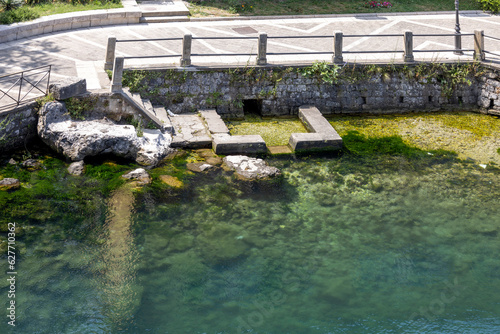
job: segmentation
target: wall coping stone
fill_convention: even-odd
[[[226,134],[213,134],[212,137],[212,147],[215,153],[220,155],[241,154],[262,154],[267,152],[267,147],[265,142],[260,135],[239,135],[233,136]]]
[[[54,31],[54,27],[54,26],[76,22],[89,22],[88,26],[97,26],[116,25],[116,21],[105,22],[109,19],[123,18],[128,19],[126,24],[140,24],[139,20],[142,16],[143,12],[135,0],[122,0],[123,8],[106,9],[98,10],[64,13],[41,17],[32,21],[16,23],[9,25],[0,25],[0,43],[11,41],[43,34]],[[233,21],[238,20],[242,21],[255,20],[276,20],[304,18],[312,18],[369,17],[380,17],[404,15],[404,16],[425,15],[446,15],[455,14],[455,11],[441,11],[437,12],[410,12],[376,13],[344,14],[293,15],[259,16],[210,17],[190,18],[188,19],[193,22],[212,21]],[[461,15],[490,15],[478,10],[459,11]],[[39,28],[52,26],[53,29],[40,31]],[[71,30],[72,25],[68,28],[57,31]]]
[[[43,17],[27,22],[21,22],[8,25],[0,25],[0,43],[11,41],[33,36],[39,35],[56,30],[60,31],[71,30],[71,23],[80,22],[88,22],[88,26],[96,26],[117,25],[113,19],[121,18],[126,19],[126,24],[138,24],[141,16],[142,18],[142,12],[139,7],[128,7],[124,8],[108,9],[58,14]],[[59,25],[63,25],[68,24],[68,28],[62,29],[55,29]],[[52,27],[48,32],[39,28]],[[106,21],[109,18],[109,22]]]
[[[333,127],[315,106],[306,105],[299,107],[299,118],[310,133],[292,133],[289,140],[289,145],[293,151],[320,150],[332,150],[341,149],[343,145],[342,139]]]

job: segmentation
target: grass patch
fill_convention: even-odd
[[[423,0],[419,1],[409,0],[392,1],[393,6],[389,8],[368,8],[364,5],[367,1],[338,0],[334,1],[328,0],[280,0],[276,1],[254,0],[250,1],[240,0],[188,0],[188,6],[192,16],[196,17],[213,16],[239,16],[284,15],[338,14],[355,13],[376,13],[399,12],[428,11],[451,11],[455,9],[453,1],[445,1]],[[460,10],[481,10],[481,5],[475,0],[462,0],[460,3]]]
[[[227,122],[231,135],[261,135],[268,146],[274,146],[287,145],[290,137],[291,133],[305,133],[307,131],[301,122],[298,118],[288,119],[264,119],[257,115],[253,115],[245,115],[245,119],[242,121],[231,121]]]
[[[123,7],[121,3],[94,1],[90,2],[85,4],[80,3],[74,4],[63,2],[57,2],[43,3],[31,5],[25,5],[14,10],[0,12],[0,24],[11,24],[17,22],[29,21],[44,16],[72,12],[103,9],[121,8]]]

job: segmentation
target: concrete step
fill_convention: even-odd
[[[157,23],[178,22],[186,22],[190,20],[187,16],[150,16],[144,17],[144,16],[140,18],[140,23]]]
[[[163,122],[164,126],[164,130],[170,133],[173,133],[173,126],[169,117],[164,107],[156,106],[154,106],[154,111],[158,119]]]
[[[152,104],[149,99],[142,99],[142,103],[145,109],[152,113],[154,113],[154,109]]]
[[[147,10],[143,10],[142,15],[144,17],[155,17],[155,16],[159,17],[166,16],[164,17],[173,16],[187,16],[190,12],[186,10],[153,10],[149,11]]]
[[[194,148],[210,148],[212,145],[212,140],[201,118],[195,114],[182,114],[170,118],[171,119],[174,130],[171,147]]]
[[[130,93],[132,97],[134,100],[135,101],[140,104],[143,105],[142,99],[139,93]]]

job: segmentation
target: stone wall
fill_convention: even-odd
[[[489,69],[481,78],[478,88],[479,92],[478,103],[482,111],[487,113],[500,116],[500,71],[495,69]]]
[[[29,104],[18,107],[18,108],[0,113],[0,147],[2,151],[8,151],[23,146],[25,142],[37,136],[37,124],[38,120],[37,109],[37,103],[35,102]]]
[[[29,140],[37,136],[38,112],[38,102],[32,102],[32,103],[24,105],[15,109],[0,112],[0,150],[5,152],[21,147]],[[88,117],[95,117],[102,118],[103,114],[106,117],[119,122],[124,117],[132,117],[137,116],[137,111],[125,101],[121,95],[106,94],[96,95],[91,94],[79,98],[93,100],[93,111],[85,114]]]
[[[323,114],[346,113],[352,114],[361,113],[399,113],[411,111],[460,110],[477,110],[481,81],[472,75],[467,78],[472,85],[462,83],[447,91],[439,79],[411,78],[407,75],[397,71],[390,73],[376,73],[360,80],[350,80],[346,78],[335,84],[328,83],[317,77],[305,76],[295,69],[276,68],[256,69],[247,68],[238,70],[222,69],[199,70],[182,72],[166,71],[148,71],[142,82],[140,90],[142,98],[149,98],[155,104],[163,105],[175,113],[184,113],[200,109],[213,108],[224,117],[241,117],[245,106],[253,105],[265,116],[273,116],[296,115],[300,105],[315,105]]]

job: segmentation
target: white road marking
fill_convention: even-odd
[[[401,22],[399,19],[397,19],[393,21],[371,32],[369,35],[375,35],[379,34],[384,31]],[[364,42],[370,39],[372,37],[364,37],[344,47],[343,48],[344,51],[347,51]]]
[[[161,45],[157,42],[153,41],[148,41],[147,43],[152,45],[172,55],[178,54],[178,52],[176,52]],[[126,29],[123,30],[125,30],[131,35],[140,39],[146,39],[148,38],[138,33],[133,31],[129,28]],[[177,43],[181,43],[180,41]]]
[[[87,89],[101,89],[101,84],[100,86],[98,75],[96,70],[94,61],[75,61],[77,76],[80,78],[85,78],[86,80]]]

